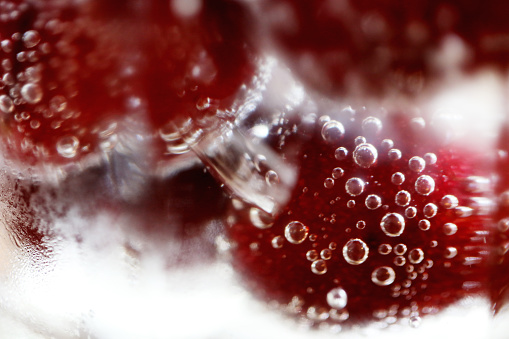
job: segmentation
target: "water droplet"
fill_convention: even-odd
[[[324,181],[324,186],[325,188],[330,189],[334,187],[334,179],[330,178],[326,178]]]
[[[454,247],[447,247],[444,253],[444,257],[448,259],[450,259],[454,258],[457,254],[458,252],[456,248]]]
[[[436,164],[437,160],[437,157],[435,153],[426,153],[423,157],[427,165],[432,165]]]
[[[344,170],[342,168],[338,167],[335,167],[332,172],[332,176],[334,179],[338,179],[342,177],[344,174]]]
[[[400,185],[405,182],[405,177],[403,173],[399,172],[395,172],[391,177],[391,182],[396,185]]]
[[[34,47],[39,43],[41,39],[39,34],[37,31],[33,30],[28,30],[30,31],[25,32],[22,37],[23,42],[26,48],[30,48]]]
[[[267,184],[271,186],[276,184],[279,183],[279,178],[277,172],[273,171],[274,170],[270,170],[266,172],[265,177]]]
[[[348,150],[344,147],[340,147],[335,150],[335,158],[338,160],[345,160],[348,155]]]
[[[387,286],[391,284],[395,281],[396,276],[395,271],[390,267],[386,266],[382,266],[377,268],[372,272],[371,278],[372,282],[379,286]]]
[[[267,229],[271,227],[272,227],[274,220],[272,216],[268,213],[260,209],[253,207],[249,210],[249,215],[251,223],[256,227],[260,229]]]
[[[335,120],[330,120],[323,125],[321,133],[323,140],[330,144],[334,144],[340,141],[344,135],[345,134],[345,130],[343,125],[339,122]]]
[[[417,214],[417,209],[414,207],[412,206],[405,209],[405,216],[410,219],[414,218]]]
[[[320,253],[320,257],[324,260],[330,260],[332,256],[332,251],[329,249],[323,249]]]
[[[398,149],[390,149],[388,152],[388,156],[391,161],[395,161],[401,159],[402,155],[401,151]]]
[[[331,289],[327,294],[327,302],[330,307],[337,310],[341,310],[341,309],[345,308],[348,302],[348,297],[346,292],[343,288],[339,287],[338,287]]]
[[[445,195],[442,199],[441,198],[440,205],[446,209],[451,209],[456,208],[459,204],[459,202],[456,196],[452,195]]]
[[[31,83],[26,83],[21,89],[21,94],[24,100],[31,104],[35,104],[41,101],[43,96],[43,93],[41,88],[39,85]]]
[[[11,113],[13,112],[15,107],[13,102],[11,98],[9,96],[5,95],[0,95],[0,111],[4,112],[5,113]]]
[[[282,247],[284,243],[284,238],[281,236],[276,236],[271,240],[272,247],[277,249],[282,248]]]
[[[406,264],[406,259],[402,256],[396,256],[393,261],[394,265],[402,267],[400,266],[402,266]]]
[[[366,226],[366,222],[362,220],[361,220],[356,223],[356,227],[359,229],[364,229]]]
[[[432,177],[431,177],[427,175],[422,175],[416,180],[415,185],[415,189],[418,194],[427,196],[433,192],[435,188],[435,183]]]
[[[387,213],[382,219],[380,225],[382,230],[387,236],[392,237],[396,237],[402,234],[405,228],[405,222],[404,217],[397,213]]]
[[[378,252],[382,255],[386,255],[390,254],[392,250],[392,246],[389,244],[381,244],[378,248]]]
[[[401,243],[394,246],[394,253],[397,255],[403,255],[405,254],[407,250],[407,246],[404,244]]]
[[[369,248],[363,240],[359,239],[350,239],[344,246],[342,251],[344,259],[348,263],[352,265],[359,265],[365,262],[368,257],[369,252]]]
[[[454,235],[457,231],[458,229],[456,224],[452,223],[445,223],[443,227],[444,234],[450,236],[450,235]]]
[[[325,274],[327,271],[327,265],[325,261],[323,260],[315,260],[311,265],[311,270],[314,274],[321,275]]]
[[[366,197],[365,204],[368,209],[373,210],[374,210],[380,207],[382,204],[381,198],[377,195],[371,194]]]
[[[316,250],[309,250],[308,252],[307,250],[306,256],[307,260],[312,261],[314,261],[318,259],[319,258],[318,253]]]
[[[355,178],[351,178],[346,182],[345,187],[347,193],[352,196],[357,196],[363,193],[365,185],[364,181],[359,178],[353,177]]]
[[[409,192],[408,191],[402,190],[397,193],[395,197],[395,203],[399,206],[403,206],[401,207],[407,206],[410,202],[411,200],[411,196]]]
[[[424,258],[424,253],[422,249],[420,248],[415,248],[410,251],[408,255],[408,260],[413,264],[418,264],[422,262]]]
[[[411,170],[418,173],[422,172],[425,168],[426,164],[423,158],[416,156],[415,156],[411,158],[408,163]]]
[[[430,229],[431,225],[429,220],[423,219],[419,221],[418,224],[419,229],[426,231]]]
[[[353,153],[353,159],[357,165],[363,168],[368,168],[372,166],[376,162],[378,157],[378,153],[376,149],[373,145],[366,143],[360,143],[355,149]]]
[[[431,218],[435,216],[437,214],[438,208],[435,204],[431,203],[429,203],[425,205],[423,209],[423,213],[426,218]]]
[[[80,143],[78,139],[74,136],[66,136],[68,137],[63,137],[58,140],[56,145],[57,151],[62,157],[69,158],[73,158],[77,153],[78,148]]]
[[[290,243],[295,244],[299,244],[303,242],[307,237],[308,236],[309,228],[300,222],[296,221],[292,221],[286,225],[284,235],[285,233],[285,237]]]

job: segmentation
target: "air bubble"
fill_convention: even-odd
[[[381,147],[386,150],[387,150],[391,149],[394,145],[394,144],[393,140],[389,139],[383,139],[381,143]]]
[[[77,153],[78,148],[80,143],[78,139],[74,136],[68,136],[59,139],[56,144],[57,151],[62,157],[69,158],[73,158]]]
[[[350,239],[344,246],[342,251],[344,259],[348,263],[352,265],[359,265],[365,262],[368,257],[369,252],[369,248],[365,242],[360,239]]]
[[[11,113],[13,112],[15,107],[13,102],[11,98],[9,96],[5,95],[0,95],[0,111],[4,112],[5,113]]]
[[[348,154],[348,150],[344,147],[340,147],[335,150],[335,158],[338,160],[343,160],[347,158]]]
[[[339,122],[335,120],[330,120],[323,125],[321,133],[323,140],[330,144],[334,144],[340,141],[344,135],[345,134],[345,130],[343,125]]]
[[[314,274],[321,275],[325,274],[327,271],[327,265],[325,261],[323,260],[315,260],[311,265],[311,270]]]
[[[426,196],[430,194],[434,191],[435,187],[435,183],[432,177],[431,177],[427,175],[422,175],[416,180],[415,185],[415,189],[418,194]]]
[[[338,167],[335,167],[332,172],[332,176],[334,179],[338,179],[342,177],[344,174],[344,170],[342,168]]]
[[[426,231],[430,229],[431,225],[430,221],[425,219],[423,219],[419,221],[418,224],[419,229]]]
[[[386,255],[390,254],[392,250],[392,246],[389,244],[381,244],[378,248],[378,250],[379,254],[384,255]]]
[[[334,180],[335,179],[330,178],[326,178],[324,181],[324,187],[328,189],[329,189],[333,188],[335,183]]]
[[[324,260],[330,260],[332,256],[332,251],[329,249],[323,249],[320,253],[320,257]]]
[[[438,208],[435,204],[431,203],[429,203],[425,205],[423,209],[423,213],[426,218],[432,218],[437,215]]]
[[[351,178],[346,182],[345,187],[347,193],[352,196],[357,196],[363,193],[365,186],[365,185],[364,181],[359,178],[353,177],[355,178]]]
[[[337,310],[341,310],[341,309],[345,308],[348,302],[348,297],[346,292],[343,288],[339,287],[338,287],[331,289],[327,294],[327,302],[330,307]]]
[[[41,40],[40,35],[37,31],[33,30],[28,30],[30,31],[25,32],[22,37],[23,42],[26,48],[31,48],[36,46],[40,41]]]
[[[363,168],[368,168],[372,166],[376,162],[378,157],[378,153],[376,149],[373,145],[367,143],[363,143],[358,145],[355,149],[353,153],[353,159],[357,165]]]
[[[273,248],[278,249],[283,247],[284,242],[284,238],[281,236],[276,236],[272,239],[271,243]]]
[[[359,229],[364,229],[366,226],[366,222],[362,220],[358,221],[356,224],[356,228]]]
[[[393,261],[394,265],[402,267],[400,266],[402,266],[406,264],[406,259],[402,256],[396,256]]]
[[[444,234],[450,236],[450,235],[454,235],[457,231],[458,229],[456,224],[452,223],[445,223],[443,227]]]
[[[306,256],[307,260],[312,261],[314,261],[318,259],[319,257],[318,252],[315,250],[310,250],[306,252]]]
[[[498,230],[503,233],[509,230],[509,218],[503,218],[505,219],[501,219],[498,223]]]
[[[456,208],[459,204],[459,202],[456,196],[452,195],[445,195],[442,199],[441,198],[440,205],[446,209],[451,209]]]
[[[66,99],[62,96],[61,95],[57,95],[51,99],[49,105],[51,109],[55,112],[61,112],[66,109],[67,105]]]
[[[454,247],[447,247],[444,253],[444,257],[447,259],[451,259],[455,257],[456,256],[458,252],[456,248]]]
[[[401,159],[402,155],[401,151],[398,149],[392,149],[388,151],[388,156],[391,161],[395,161]]]
[[[395,172],[391,177],[391,182],[396,185],[400,185],[404,183],[405,179],[405,175],[404,174],[400,172]]]
[[[381,198],[377,195],[371,194],[366,197],[365,204],[368,209],[373,210],[374,210],[380,207],[382,204]]]
[[[410,219],[414,218],[417,214],[417,210],[416,208],[412,206],[405,209],[405,216]]]
[[[356,200],[349,200],[347,203],[347,207],[350,208],[354,208],[356,204],[355,201]]]
[[[408,205],[409,204],[411,200],[411,196],[409,192],[404,190],[402,190],[397,193],[395,197],[395,201],[396,205],[403,207]]]
[[[365,133],[369,135],[377,135],[382,129],[382,124],[381,120],[375,117],[369,117],[365,118],[362,123],[362,128]]]
[[[299,244],[303,242],[307,237],[308,236],[309,228],[300,222],[296,221],[293,221],[286,225],[284,233],[285,237],[290,243],[295,244]]]
[[[407,246],[404,244],[401,243],[394,246],[394,253],[397,255],[403,255],[405,254],[407,250]]]
[[[437,160],[437,157],[435,153],[426,153],[423,157],[427,165],[432,165],[436,164]]]
[[[251,223],[256,227],[260,229],[267,229],[271,227],[272,227],[274,221],[272,216],[268,213],[260,209],[253,207],[249,210],[249,215]]]
[[[411,170],[418,173],[422,172],[425,169],[426,163],[423,158],[416,156],[415,156],[411,158],[408,163],[410,170]]]
[[[424,129],[426,125],[425,120],[421,117],[415,117],[417,118],[412,118],[410,122],[410,125],[413,130],[422,130]]]
[[[404,217],[397,213],[387,213],[382,219],[380,225],[382,230],[387,236],[392,237],[396,237],[402,234],[405,228],[405,222]]]
[[[43,92],[40,86],[36,84],[30,83],[26,83],[21,89],[21,94],[24,100],[31,104],[35,104],[41,101],[43,96]]]
[[[408,260],[413,264],[418,264],[422,262],[424,258],[424,254],[423,250],[419,248],[415,248],[410,251],[408,255]]]
[[[336,321],[338,321],[342,322],[348,320],[349,316],[349,313],[347,309],[338,310],[334,309],[331,309],[329,313],[330,314],[330,318]]]
[[[268,185],[272,186],[273,185],[277,185],[275,184],[279,183],[279,178],[277,172],[273,171],[274,170],[269,170],[265,175],[265,179]]]
[[[377,268],[372,272],[371,278],[372,282],[379,286],[387,286],[391,284],[395,281],[396,276],[395,271],[390,267],[386,266],[382,266]]]

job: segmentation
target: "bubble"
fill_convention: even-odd
[[[442,199],[441,198],[440,205],[446,209],[451,209],[456,208],[459,204],[459,202],[456,196],[452,195],[445,195]]]
[[[200,97],[196,102],[196,108],[201,111],[207,110],[207,109],[211,107],[211,99],[208,97]]]
[[[57,95],[51,99],[49,105],[51,109],[55,112],[61,112],[66,109],[67,105],[67,101],[66,100],[63,96],[59,95]]]
[[[365,242],[360,239],[356,238],[357,239],[350,239],[344,246],[342,251],[344,259],[348,263],[352,265],[359,265],[365,262],[368,257],[369,252],[369,248]]]
[[[391,177],[391,182],[396,185],[400,185],[404,183],[405,179],[405,175],[403,173],[399,172],[395,172]]]
[[[332,176],[334,179],[338,179],[342,177],[344,174],[344,170],[342,168],[338,167],[335,167],[332,172]]]
[[[378,155],[377,149],[372,145],[367,143],[363,143],[358,145],[355,149],[353,153],[353,159],[357,165],[363,168],[369,168],[377,161]]]
[[[30,123],[30,127],[33,129],[37,129],[41,126],[41,122],[38,120],[31,120]]]
[[[413,264],[418,264],[422,262],[424,258],[424,253],[422,249],[420,248],[415,248],[410,251],[408,255],[408,260]]]
[[[338,287],[331,289],[327,294],[327,295],[326,299],[329,306],[334,309],[339,310],[345,308],[348,302],[348,297],[346,292],[343,288],[339,287]]]
[[[457,254],[458,252],[456,248],[454,247],[448,247],[445,249],[444,256],[445,258],[450,259],[454,258]]]
[[[452,223],[445,223],[443,227],[444,234],[450,236],[450,235],[454,235],[457,231],[458,229],[456,224]]]
[[[382,205],[382,202],[380,196],[372,194],[366,197],[365,204],[368,209],[373,210],[377,209],[378,208]]]
[[[363,193],[365,186],[365,185],[364,181],[359,178],[353,177],[355,178],[351,178],[346,182],[345,187],[347,193],[352,196],[357,196]]]
[[[402,267],[400,266],[402,266],[406,264],[406,259],[402,256],[396,256],[393,261],[394,265]]]
[[[427,165],[432,165],[436,164],[437,160],[437,157],[435,153],[426,153],[423,157]]]
[[[410,219],[414,218],[417,214],[417,210],[416,208],[412,206],[405,209],[405,216]]]
[[[330,144],[334,144],[340,141],[344,135],[345,134],[345,130],[343,125],[339,122],[335,120],[330,120],[323,125],[321,133],[323,140]]]
[[[390,149],[388,152],[388,156],[391,161],[395,161],[401,159],[402,155],[401,151],[398,149]]]
[[[356,224],[356,228],[360,229],[364,229],[366,226],[366,222],[362,220],[358,221]]]
[[[379,286],[387,286],[391,284],[395,281],[396,276],[395,271],[390,267],[386,266],[382,266],[377,268],[372,272],[371,278],[372,282]]]
[[[308,308],[306,313],[308,318],[314,321],[318,321],[319,322],[327,320],[329,316],[328,310],[322,307],[319,308],[312,306]]]
[[[331,309],[329,313],[330,314],[330,318],[336,321],[338,321],[342,322],[348,320],[349,316],[349,313],[347,309],[338,310],[334,309]]]
[[[253,207],[251,209],[250,207],[249,215],[251,223],[256,227],[260,229],[267,229],[271,227],[272,227],[274,221],[272,216],[268,213],[260,209]]]
[[[397,213],[387,213],[382,219],[380,225],[382,230],[387,236],[392,237],[396,237],[402,234],[405,228],[405,222],[404,217]]]
[[[31,104],[35,104],[41,101],[43,96],[43,92],[40,86],[36,84],[30,83],[26,83],[21,89],[21,94],[24,100]]]
[[[371,135],[377,135],[382,129],[382,124],[381,120],[375,117],[370,116],[370,117],[365,118],[362,123],[362,128],[365,133]]]
[[[338,160],[345,160],[348,155],[348,150],[344,147],[340,147],[335,150],[335,158]]]
[[[378,248],[378,252],[382,255],[386,255],[390,254],[392,250],[392,246],[389,244],[381,244]]]
[[[296,221],[292,221],[286,225],[284,233],[285,237],[290,243],[295,244],[299,244],[303,242],[307,237],[308,236],[309,228],[300,222]]]
[[[354,142],[356,146],[360,145],[361,144],[366,143],[366,138],[362,136],[359,136],[355,138]]]
[[[324,187],[328,189],[329,189],[333,188],[335,183],[334,180],[335,179],[330,178],[326,178],[324,181]]]
[[[419,173],[423,171],[425,168],[426,164],[423,158],[416,156],[415,156],[411,158],[408,163],[410,169],[415,172]]]
[[[409,325],[413,328],[418,328],[420,325],[422,321],[421,317],[417,316],[411,316],[409,319]]]
[[[434,179],[427,175],[422,175],[416,180],[415,185],[415,189],[418,194],[427,196],[433,192],[435,188],[435,184]]]
[[[315,250],[310,250],[306,252],[306,256],[307,260],[312,261],[314,261],[318,259],[319,257],[318,252]]]
[[[431,203],[429,203],[425,205],[423,209],[423,213],[426,218],[431,218],[437,215],[438,208],[435,204]]]
[[[25,32],[22,37],[23,42],[26,48],[31,48],[36,46],[40,41],[41,40],[40,35],[37,31],[33,30],[28,30],[30,31]]]
[[[354,208],[356,204],[354,200],[349,200],[347,203],[347,207],[350,208]]]
[[[503,233],[509,230],[509,218],[503,218],[505,219],[501,219],[498,223],[498,230]]]
[[[426,125],[425,120],[421,117],[411,118],[410,124],[411,128],[416,131],[424,129]]]
[[[273,171],[274,170],[270,170],[266,172],[265,177],[267,184],[271,186],[276,184],[279,183],[279,178],[277,172]]]
[[[409,204],[411,200],[411,196],[409,192],[404,190],[402,190],[397,193],[395,197],[395,201],[396,205],[403,207],[408,205]]]
[[[397,255],[403,255],[405,254],[407,250],[407,246],[404,244],[401,243],[394,246],[394,253]]]
[[[77,153],[78,148],[80,143],[78,139],[74,136],[68,136],[60,138],[57,142],[56,145],[57,152],[63,157],[68,158],[73,158]]]
[[[332,251],[329,249],[323,249],[320,253],[320,257],[324,260],[330,260],[332,256]]]
[[[5,113],[11,113],[13,112],[15,107],[13,102],[11,98],[9,96],[5,95],[0,95],[0,111],[4,112]]]
[[[282,248],[282,247],[284,243],[284,238],[281,236],[276,236],[272,239],[271,243],[272,247],[276,249]]]
[[[425,219],[423,219],[419,221],[418,224],[419,229],[426,231],[430,229],[431,225],[430,221]]]
[[[393,140],[389,139],[383,139],[381,143],[381,147],[386,150],[387,150],[391,149],[394,145],[394,144]]]
[[[327,271],[327,265],[325,261],[320,259],[315,261],[311,264],[311,270],[314,274],[321,275],[325,274]]]

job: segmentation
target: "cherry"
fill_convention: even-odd
[[[280,308],[314,323],[343,323],[352,325],[364,321],[389,321],[393,319],[409,318],[412,324],[418,324],[422,316],[435,313],[467,296],[484,294],[488,284],[489,232],[491,198],[488,175],[493,168],[489,156],[472,152],[439,136],[438,130],[422,117],[347,108],[340,113],[319,118],[315,132],[303,143],[298,162],[300,173],[289,203],[280,213],[273,217],[255,208],[235,202],[231,212],[229,233],[232,243],[232,263],[250,290],[269,302],[279,304]],[[300,126],[289,124],[286,129],[299,133]]]

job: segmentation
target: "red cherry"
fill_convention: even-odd
[[[283,51],[295,72],[315,88],[332,94],[345,93],[391,94],[394,90],[413,95],[438,78],[458,61],[462,69],[475,69],[485,65],[491,65],[505,69],[509,66],[509,52],[507,38],[509,26],[505,17],[509,7],[507,3],[499,1],[422,0],[409,2],[400,0],[372,1],[367,0],[337,1],[276,0],[261,2],[260,11],[264,24],[269,27],[274,37],[276,48]]]
[[[407,318],[416,325],[422,315],[433,314],[467,296],[483,294],[487,286],[489,248],[488,244],[491,200],[487,174],[493,169],[488,156],[470,152],[459,145],[444,141],[423,118],[394,114],[372,114],[347,109],[331,118],[322,117],[314,134],[302,147],[298,162],[300,173],[289,204],[274,218],[253,207],[234,205],[229,232],[232,242],[232,258],[235,269],[240,273],[249,289],[269,302],[276,303],[283,309],[315,323],[337,323],[354,324],[360,321],[386,320]],[[299,127],[288,127],[299,132]]]

